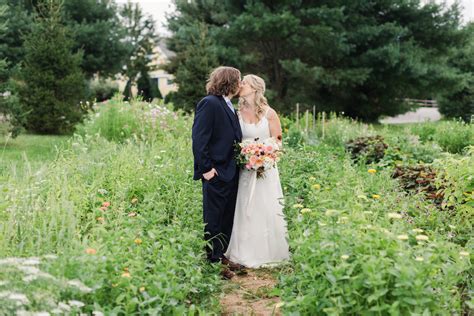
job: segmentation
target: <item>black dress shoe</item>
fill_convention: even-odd
[[[246,267],[242,265],[231,261],[225,257],[224,256],[221,260],[222,264],[228,267],[231,271],[238,272],[240,273],[238,274],[246,274]]]
[[[233,273],[229,268],[224,267],[221,271],[221,275],[222,279],[228,280],[232,279],[235,275],[234,271]]]

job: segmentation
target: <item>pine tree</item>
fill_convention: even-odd
[[[69,29],[62,22],[62,0],[43,0],[38,5],[38,14],[30,34],[26,36],[24,45],[26,54],[21,72],[22,85],[20,89],[20,98],[23,105],[30,111],[26,125],[27,129],[35,132],[53,134],[71,132],[75,124],[81,120],[83,112],[79,103],[85,97],[85,83],[84,76],[80,68],[82,57],[81,53],[72,52],[73,43]]]
[[[185,50],[181,52],[176,57],[165,69],[175,74],[175,83],[179,86],[179,90],[171,95],[170,100],[176,108],[180,108],[188,111],[192,111],[199,100],[206,95],[205,85],[208,77],[212,69],[218,66],[218,61],[217,56],[213,48],[213,43],[209,35],[208,27],[202,23],[197,23],[188,27],[190,32],[189,37],[185,39],[187,46]]]

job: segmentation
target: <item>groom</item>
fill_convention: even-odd
[[[207,252],[207,259],[211,262],[221,262],[232,268],[230,263],[224,256],[231,236],[237,194],[239,173],[234,155],[234,143],[242,141],[242,133],[237,115],[230,100],[239,93],[241,82],[241,74],[238,69],[230,67],[218,67],[212,71],[206,85],[207,95],[197,104],[192,131],[192,146],[194,158],[194,180],[202,180],[203,204],[203,217],[205,225],[205,238],[208,243]],[[231,278],[234,274],[227,268],[222,271],[223,278]]]

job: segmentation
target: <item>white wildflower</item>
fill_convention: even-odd
[[[75,307],[80,308],[86,305],[82,302],[77,300],[69,300],[68,302],[71,307]]]
[[[76,280],[71,280],[67,282],[68,285],[73,286],[77,288],[81,291],[85,293],[88,293],[92,291],[92,289],[83,284],[81,281],[74,279]]]

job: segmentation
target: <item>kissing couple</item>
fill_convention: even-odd
[[[239,271],[245,272],[245,268],[257,268],[265,266],[273,266],[289,259],[286,222],[284,218],[282,204],[283,194],[277,167],[266,170],[264,178],[257,178],[257,171],[238,168],[235,147],[244,140],[255,139],[264,140],[273,137],[281,148],[282,132],[280,121],[276,111],[269,106],[265,94],[265,81],[256,75],[247,75],[242,78],[239,69],[221,66],[212,71],[206,85],[207,95],[196,105],[192,134],[192,147],[194,158],[194,180],[202,180],[203,208],[203,216],[207,257],[210,263],[223,263],[221,275],[226,279],[231,279]],[[238,98],[238,112],[230,101],[234,98]]]

